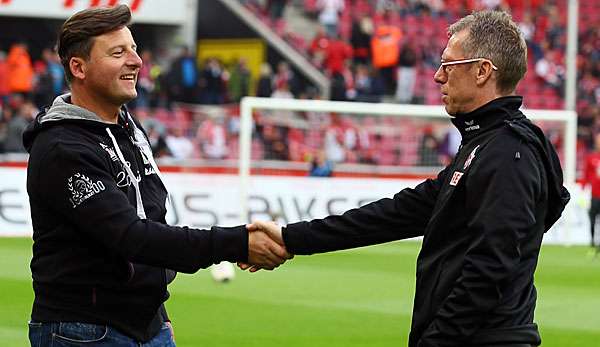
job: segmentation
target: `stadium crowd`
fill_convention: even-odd
[[[310,42],[287,30],[284,13],[291,2],[284,0],[244,0],[244,4],[318,67],[327,73],[331,81],[330,99],[337,100],[431,104],[440,104],[439,90],[431,78],[439,65],[440,53],[445,43],[447,25],[472,10],[484,8],[508,8],[519,23],[529,46],[529,71],[518,92],[525,96],[526,108],[562,108],[564,104],[564,56],[566,41],[566,1],[530,2],[495,0],[480,1],[398,0],[306,0],[292,4],[301,7],[306,18],[320,22],[320,28]],[[199,64],[190,49],[183,48],[173,60],[159,63],[147,49],[140,52],[144,65],[138,76],[138,98],[130,106],[145,124],[157,155],[183,159],[236,159],[238,154],[239,100],[246,95],[285,98],[320,98],[316,90],[305,85],[286,61],[281,61],[275,66],[264,63],[258,78],[253,78],[245,59],[225,63],[213,57]],[[252,154],[254,159],[341,163],[362,163],[383,165],[438,166],[447,162],[457,147],[458,135],[443,124],[428,124],[405,118],[383,117],[366,117],[356,118],[336,114],[280,112],[256,112]],[[67,89],[58,57],[51,49],[44,49],[39,57],[30,57],[25,43],[4,47],[8,53],[0,52],[0,152],[21,152],[20,134],[38,110]],[[577,99],[579,118],[578,156],[582,158],[592,146],[592,138],[600,124],[600,31],[591,24],[600,17],[600,9],[589,0],[582,0],[580,12]],[[555,144],[560,145],[560,131],[556,131]]]

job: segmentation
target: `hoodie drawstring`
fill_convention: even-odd
[[[142,131],[138,128],[133,120],[128,113],[129,123],[132,124],[134,131],[133,141],[135,146],[139,148],[142,154],[149,162],[152,168],[159,178],[164,187],[167,192],[167,198],[165,202],[165,208],[168,212],[169,208],[171,199],[170,194],[166,186],[164,178],[157,165],[154,159],[150,145]]]
[[[144,209],[143,204],[140,187],[139,186],[139,181],[138,181],[129,165],[128,166],[126,162],[118,144],[115,138],[108,127],[106,130],[113,143],[115,150],[120,161],[123,166],[124,167],[131,182],[134,185],[136,193],[137,213],[138,217],[142,219],[147,219]]]

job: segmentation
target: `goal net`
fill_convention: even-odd
[[[450,161],[460,142],[460,134],[452,125],[449,117],[442,106],[432,106],[288,99],[246,97],[241,102],[239,132],[239,167],[241,216],[248,216],[248,200],[251,185],[261,184],[263,189],[279,190],[287,188],[281,182],[283,177],[257,182],[258,176],[327,176],[331,174],[338,179],[325,182],[326,187],[337,187],[338,181],[348,177],[415,180],[433,176]],[[576,113],[568,111],[523,109],[526,116],[541,127],[554,144],[560,156],[564,171],[565,183],[570,184],[575,181],[576,169]],[[304,180],[300,186],[293,188],[300,193],[303,189],[323,189]],[[365,190],[372,191],[378,184],[364,185]],[[328,208],[326,212],[344,212],[333,209]],[[295,218],[285,218],[284,222],[292,222]],[[297,217],[309,217],[298,213]],[[264,187],[266,183],[273,188]]]

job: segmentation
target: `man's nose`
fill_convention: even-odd
[[[129,55],[128,64],[130,66],[139,68],[142,66],[143,62],[141,58],[136,51],[131,51]]]
[[[444,84],[446,81],[446,77],[447,77],[443,70],[443,68],[444,67],[440,66],[435,73],[433,77],[435,82],[439,84]]]

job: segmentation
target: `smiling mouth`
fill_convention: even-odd
[[[134,74],[125,74],[120,76],[120,80],[128,80],[135,81],[136,75]]]

